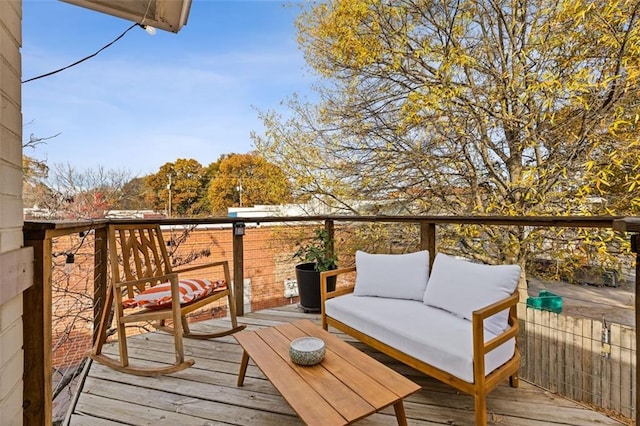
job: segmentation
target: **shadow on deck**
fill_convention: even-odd
[[[75,404],[71,408],[67,419],[69,425],[210,425],[217,424],[281,426],[302,424],[290,407],[256,367],[250,363],[244,385],[239,389],[236,384],[242,350],[232,336],[206,341],[185,339],[185,356],[197,360],[193,367],[169,376],[150,378],[119,373],[97,363],[89,364]],[[520,380],[520,388],[510,388],[506,382],[490,393],[487,402],[490,425],[621,425],[616,420]],[[393,360],[341,334],[343,338],[422,386],[421,391],[408,397],[404,403],[409,425],[474,425],[473,398]],[[173,362],[173,344],[171,336],[160,332],[142,334],[129,339],[129,354],[133,361],[150,366]],[[238,319],[250,329],[269,326],[302,318],[310,319],[319,325],[319,315],[302,313],[294,305],[251,313]],[[363,425],[397,425],[393,409],[389,407],[381,412],[356,423]],[[193,329],[208,329],[228,322],[225,318],[193,324]],[[105,352],[117,353],[117,345],[105,346]]]

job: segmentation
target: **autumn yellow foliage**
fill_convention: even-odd
[[[348,211],[399,214],[555,215],[594,214],[637,215],[640,211],[640,134],[638,130],[640,66],[640,3],[636,0],[536,0],[521,2],[506,0],[392,0],[329,0],[309,6],[299,19],[299,41],[309,65],[322,77],[318,103],[306,103],[295,97],[290,100],[292,116],[285,120],[272,113],[262,113],[268,135],[257,138],[257,148],[295,180],[297,191]],[[504,241],[504,252],[521,256],[522,230],[511,235],[494,236]]]

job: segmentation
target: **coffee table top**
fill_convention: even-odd
[[[307,320],[301,320],[254,331],[244,331],[234,335],[245,351],[291,406],[303,421],[310,425],[344,425],[365,417],[390,405],[400,402],[407,396],[419,390],[420,386]],[[314,336],[322,339],[326,345],[326,356],[320,364],[313,366],[300,366],[293,363],[289,356],[289,345],[292,340],[303,336]]]

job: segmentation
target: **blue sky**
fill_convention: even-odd
[[[221,154],[249,152],[253,147],[249,134],[252,130],[262,134],[263,128],[255,110],[281,109],[279,103],[294,93],[311,96],[310,88],[315,78],[306,65],[296,42],[295,19],[300,9],[275,1],[193,0],[187,25],[177,34],[158,30],[154,37],[139,28],[132,29],[121,40],[88,61],[54,75],[23,84],[24,140],[33,134],[39,137],[61,134],[35,150],[25,149],[25,154],[47,161],[50,166],[67,163],[79,170],[102,166],[108,169],[127,170],[134,176],[156,172],[161,165],[179,158],[193,158],[205,165],[217,160]],[[114,39],[130,26],[131,22],[53,0],[23,0],[23,80],[61,68],[93,53]]]

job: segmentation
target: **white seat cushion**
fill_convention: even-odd
[[[422,251],[404,254],[372,254],[361,251],[356,251],[356,267],[357,271],[355,284],[354,295],[359,296],[371,296],[402,299],[423,300],[423,298],[429,275],[429,251]]]
[[[449,373],[469,383],[473,383],[473,355],[471,322],[453,315],[445,311],[427,306],[419,301],[373,297],[360,297],[350,294],[328,300],[325,305],[327,315],[355,329],[426,363]],[[486,375],[513,357],[515,349],[515,339],[511,339],[485,356]],[[485,330],[484,337],[485,341],[492,339],[495,335]]]
[[[489,265],[474,263],[438,253],[435,258],[428,286],[425,291],[423,301],[427,305],[442,309],[471,320],[473,312],[496,302],[509,296],[515,291],[520,275],[520,267],[516,265]],[[495,334],[499,334],[508,328],[508,309],[489,318],[484,321],[484,328]]]

